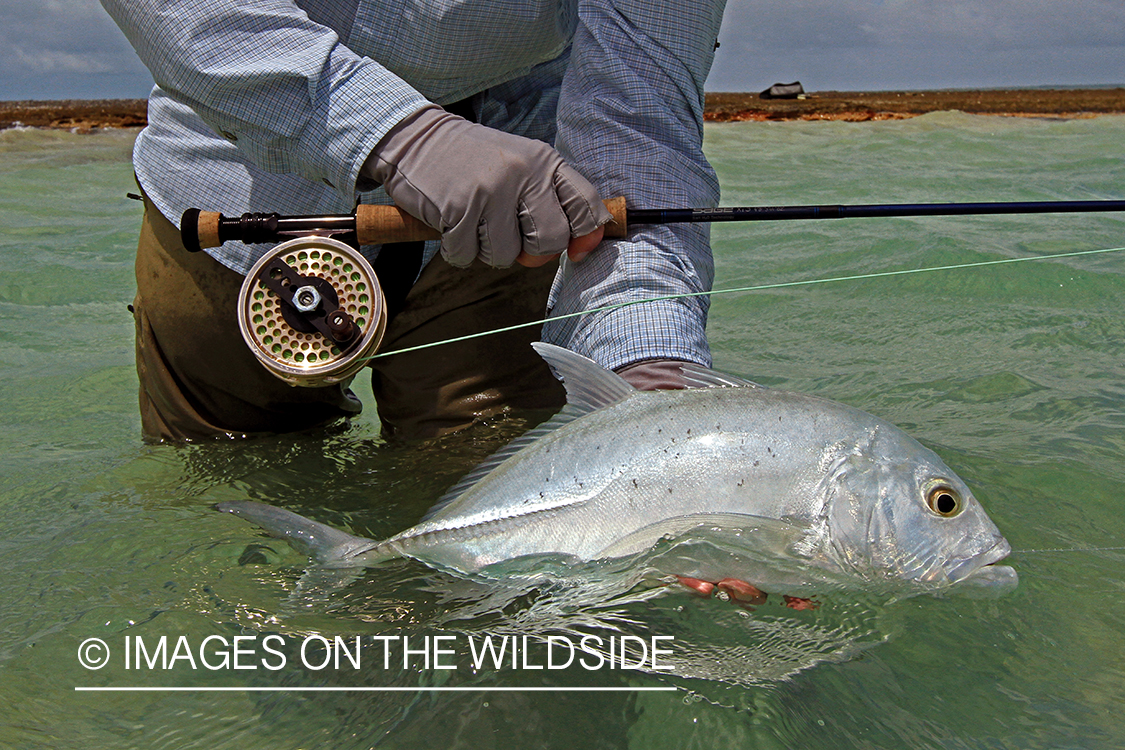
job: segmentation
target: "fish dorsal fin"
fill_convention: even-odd
[[[564,385],[567,395],[567,405],[555,416],[504,446],[463,477],[440,498],[420,521],[424,522],[430,520],[510,457],[543,437],[582,416],[596,410],[622,401],[637,390],[619,376],[585,357],[558,346],[542,343],[532,343],[533,347],[553,369]]]
[[[718,372],[691,362],[684,362],[681,368],[687,387],[691,388],[714,387],[745,387],[762,388],[763,386],[743,378]]]
[[[635,392],[634,388],[617,374],[603,367],[592,360],[562,347],[544,343],[533,343],[532,346],[551,367],[566,389],[568,407],[574,407],[582,414],[620,402]]]

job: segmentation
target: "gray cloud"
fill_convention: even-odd
[[[810,89],[872,89],[1125,83],[1125,6],[1118,0],[755,0],[729,0],[719,50],[708,88],[712,90],[758,90],[776,81],[802,78]],[[143,97],[152,81],[121,33],[96,0],[0,0],[0,98]]]
[[[96,0],[0,0],[0,98],[73,98],[111,96],[143,96],[151,85],[151,79],[124,37]]]
[[[16,0],[0,0],[0,65],[5,71],[21,70],[30,75],[66,70],[101,72],[124,72],[134,69],[140,64],[124,37],[95,0],[46,0],[34,3],[20,2]]]
[[[878,47],[944,46],[949,49],[997,50],[1082,45],[1120,45],[1125,39],[1125,9],[1120,0],[886,0],[879,2],[852,0],[791,0],[783,4],[761,0],[729,0],[723,35],[746,47],[774,50],[780,49]]]
[[[709,84],[711,90],[755,90],[781,79],[806,78],[811,89],[872,89],[1105,84],[1125,82],[1125,8],[1120,0],[791,0],[785,4],[758,0],[729,0],[721,38],[722,43]]]

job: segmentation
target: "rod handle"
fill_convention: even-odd
[[[433,240],[441,239],[440,233],[396,206],[359,204],[355,213],[355,230],[360,244],[381,244]],[[181,221],[181,236],[185,248],[192,252],[220,246],[225,240],[220,226],[225,218],[218,212],[189,209],[183,214]],[[622,196],[602,201],[614,218],[605,227],[605,238],[618,238],[627,236],[627,224],[625,200]],[[315,223],[315,217],[306,217],[311,219],[311,223]]]
[[[613,218],[608,224],[604,225],[604,236],[607,238],[625,238],[628,234],[626,200],[622,195],[614,198],[604,200],[603,203],[610,212]]]
[[[440,232],[430,227],[397,206],[361,204],[356,207],[356,229],[358,241],[361,245],[438,240],[442,237]]]
[[[205,248],[219,247],[222,243],[219,234],[219,224],[223,214],[218,212],[204,211],[194,208],[188,208],[181,217],[180,231],[182,243],[189,252],[198,252]]]
[[[441,239],[440,233],[396,206],[360,204],[356,210],[356,226],[360,244],[380,244]],[[618,238],[627,236],[626,206],[624,196],[602,201],[614,218],[605,226],[605,237]]]

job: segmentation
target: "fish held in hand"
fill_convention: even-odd
[[[643,559],[658,572],[703,581],[738,579],[771,592],[806,595],[825,585],[902,584],[913,590],[936,590],[955,585],[999,594],[1012,589],[1019,579],[1010,567],[997,565],[1011,549],[966,485],[936,455],[890,423],[862,411],[818,397],[766,388],[686,363],[684,369],[691,388],[677,391],[637,391],[614,373],[571,351],[545,344],[534,345],[567,387],[568,404],[557,416],[508,445],[456,484],[419,524],[381,542],[353,536],[282,509],[244,500],[217,505],[305,548],[322,566],[364,566],[404,555],[458,573],[487,573],[510,561],[544,554],[582,562],[641,555],[673,539],[663,552]]]

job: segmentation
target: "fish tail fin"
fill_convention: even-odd
[[[386,552],[376,541],[363,537],[355,536],[284,509],[252,501],[228,501],[215,504],[215,510],[231,513],[259,526],[273,536],[289,541],[295,548],[307,554],[317,563],[334,567],[356,567],[370,565],[396,555]]]

